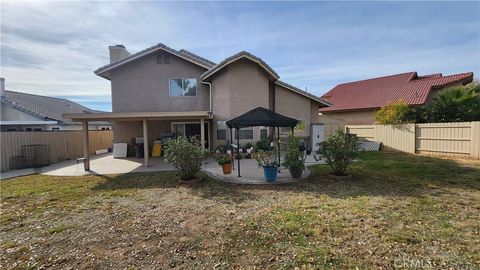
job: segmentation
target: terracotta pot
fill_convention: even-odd
[[[231,174],[232,170],[232,165],[231,163],[229,164],[223,164],[222,166],[223,174]]]

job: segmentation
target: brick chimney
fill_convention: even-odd
[[[3,96],[1,97],[5,96],[5,78],[0,78],[0,96]]]
[[[125,46],[121,45],[115,45],[113,46],[109,46],[110,63],[116,62],[121,60],[131,55],[130,54],[126,49]]]

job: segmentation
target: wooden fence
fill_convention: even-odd
[[[43,132],[0,132],[1,140],[1,171],[7,171],[11,169],[15,162],[16,158],[23,156],[22,147],[36,145],[40,145],[47,146],[48,150],[48,161],[52,163],[64,160],[71,159],[83,156],[82,139],[82,131],[45,131]],[[89,142],[90,152],[93,153],[98,150],[112,147],[113,134],[111,130],[108,131],[89,131]]]
[[[394,126],[386,125],[346,125],[345,130],[347,133],[354,134],[367,140],[382,142],[384,147],[410,153],[467,158],[480,159],[480,122],[460,122],[458,123],[438,123],[416,124],[410,124]]]

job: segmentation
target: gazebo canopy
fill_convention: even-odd
[[[230,128],[240,129],[241,128],[256,126],[281,127],[294,127],[298,124],[299,120],[292,118],[276,113],[271,110],[262,107],[258,107],[226,122],[227,126]]]

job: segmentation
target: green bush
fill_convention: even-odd
[[[300,139],[292,135],[290,135],[288,139],[286,151],[283,164],[286,167],[290,169],[296,169],[301,170],[303,171],[305,167],[304,164],[305,158],[304,154],[300,149],[299,147]]]
[[[166,162],[173,165],[178,172],[182,180],[189,180],[194,179],[196,174],[201,169],[202,163],[206,158],[207,150],[203,146],[198,138],[194,137],[191,138],[180,137],[170,140],[165,147],[165,151],[164,153]]]
[[[358,157],[358,146],[359,142],[357,138],[351,135],[346,134],[341,130],[337,130],[335,134],[331,136],[325,141],[319,144],[319,148],[316,153],[315,158],[317,161],[321,158],[325,159],[327,163],[332,167],[334,175],[346,175],[346,170],[349,165]]]
[[[256,149],[258,150],[269,151],[270,149],[270,141],[268,137],[265,137],[256,142]]]

